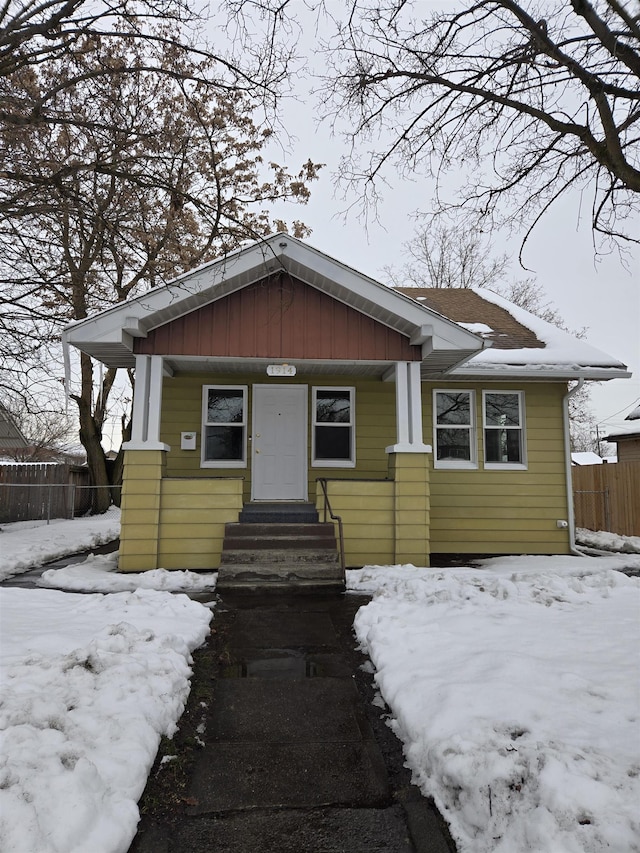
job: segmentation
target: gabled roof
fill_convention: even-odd
[[[440,375],[468,358],[483,347],[482,339],[442,315],[358,272],[294,237],[280,233],[253,244],[179,277],[165,286],[145,293],[66,328],[64,336],[67,342],[109,366],[130,367],[134,365],[133,338],[146,336],[151,331],[250,285],[282,271],[409,338],[412,345],[424,345],[425,361],[436,376]]]
[[[413,346],[422,346],[422,376],[426,379],[445,376],[477,378],[608,379],[629,377],[625,364],[487,290],[400,288],[389,288],[290,235],[281,232],[182,275],[169,283],[65,328],[64,340],[110,367],[131,367],[135,365],[134,340],[189,314],[280,272],[317,290],[406,337]],[[352,362],[344,368],[355,372]]]
[[[491,348],[479,352],[465,364],[453,370],[451,375],[478,376],[520,376],[529,378],[600,379],[627,378],[630,374],[622,362],[523,309],[488,289],[438,288],[401,288],[403,292],[491,342]]]
[[[28,442],[14,422],[11,416],[4,406],[0,405],[0,450],[10,450],[27,447]]]

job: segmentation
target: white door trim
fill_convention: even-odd
[[[251,447],[251,500],[275,501],[280,500],[308,500],[308,386],[303,384],[288,384],[260,383],[252,385],[252,430],[250,443]],[[301,430],[300,441],[298,448],[297,477],[295,491],[295,496],[267,495],[262,489],[262,484],[256,476],[259,466],[256,465],[256,456],[260,449],[256,425],[260,415],[259,406],[259,396],[262,390],[295,390],[302,392],[298,412],[300,420],[298,429]]]

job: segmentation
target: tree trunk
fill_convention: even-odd
[[[92,413],[91,398],[93,370],[90,358],[82,352],[81,363],[82,389],[80,395],[75,397],[79,410],[80,432],[80,440],[87,454],[87,463],[94,488],[92,494],[92,514],[100,514],[105,512],[111,504],[111,494],[105,454],[101,444],[102,437]]]
[[[112,485],[111,493],[113,504],[117,506],[121,506],[121,499],[124,465],[124,451],[121,445],[116,457],[111,466],[110,471],[110,477]],[[127,424],[125,415],[122,418],[122,443],[130,440],[131,436],[131,419]]]

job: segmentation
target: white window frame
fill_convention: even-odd
[[[247,468],[247,462],[248,385],[221,385],[204,385],[202,391],[201,463],[201,468]],[[211,460],[205,459],[206,447],[206,430],[208,426],[223,426],[242,427],[243,432],[242,451],[242,459],[236,460]],[[243,418],[242,423],[233,423],[229,424],[209,422],[207,418],[208,412],[208,394],[209,390],[226,391],[241,391],[243,395]]]
[[[434,468],[457,470],[469,470],[478,469],[476,413],[476,399],[474,390],[465,388],[434,388],[432,400],[433,424],[433,452]],[[437,394],[469,394],[470,424],[466,425],[455,425],[445,424],[439,425],[437,421]],[[469,434],[470,460],[438,460],[438,429],[454,429],[467,430]]]
[[[483,443],[484,469],[489,470],[526,470],[527,466],[525,416],[525,398],[524,391],[487,389],[482,391]],[[486,430],[503,429],[520,430],[520,443],[521,457],[520,462],[487,462]],[[486,398],[488,394],[494,395],[517,396],[519,412],[519,425],[506,427],[487,424],[486,405]]]
[[[312,386],[312,393],[311,433],[312,455],[311,466],[315,468],[354,468],[356,464],[356,440],[355,417],[355,386]],[[324,428],[349,427],[351,431],[350,452],[351,456],[350,460],[342,459],[333,460],[327,459],[316,459],[316,429],[317,425]],[[319,422],[316,420],[317,412],[317,395],[319,391],[342,392],[349,392],[350,398],[350,423],[341,422],[337,423]]]

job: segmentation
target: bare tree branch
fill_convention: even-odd
[[[324,83],[324,112],[338,124],[349,114],[353,119],[353,130],[346,134],[352,151],[342,161],[342,182],[363,192],[364,204],[375,201],[374,187],[392,165],[405,175],[427,172],[443,186],[442,176],[454,172],[457,186],[452,197],[439,194],[432,212],[460,211],[469,227],[529,226],[551,201],[574,189],[592,195],[592,230],[615,239],[639,241],[636,218],[640,208],[640,20],[617,0],[565,0],[534,5],[533,0],[475,0],[430,16],[417,0],[352,0],[344,17],[325,44],[330,67]]]

